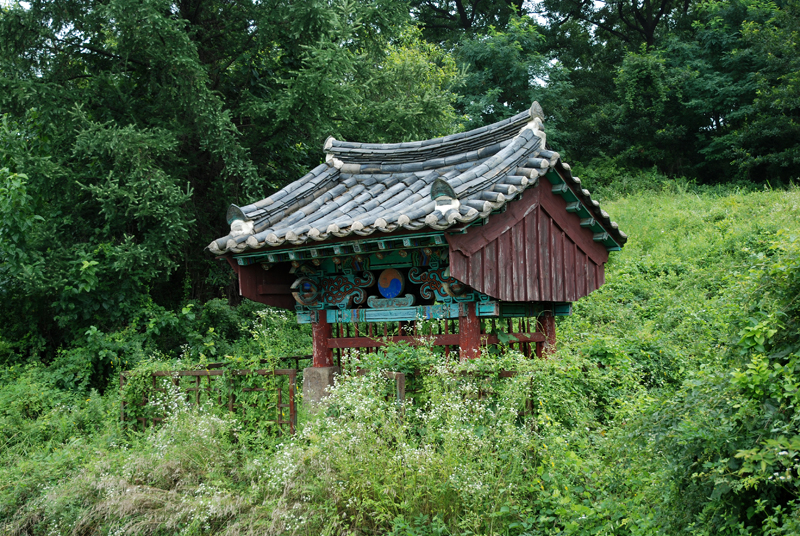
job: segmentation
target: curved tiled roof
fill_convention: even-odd
[[[296,245],[338,237],[371,235],[377,231],[388,233],[401,229],[418,230],[426,227],[441,230],[486,218],[494,211],[520,196],[524,190],[537,184],[539,178],[553,168],[564,178],[573,193],[620,246],[628,238],[580,185],[580,179],[572,177],[569,166],[560,162],[558,153],[545,149],[541,108],[535,102],[531,109],[500,122],[470,131],[425,141],[388,144],[351,143],[330,138],[325,142],[326,163],[267,198],[243,207],[230,206],[227,219],[232,225],[231,233],[212,242],[208,247],[215,254],[236,253],[278,246]],[[435,202],[431,196],[431,187],[437,179],[447,182],[458,199],[438,198]]]

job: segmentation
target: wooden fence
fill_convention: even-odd
[[[165,393],[170,384],[186,397],[189,404],[195,406],[201,404],[204,398],[232,412],[240,411],[246,419],[247,405],[237,401],[234,385],[238,377],[263,376],[287,377],[285,397],[284,386],[279,385],[276,390],[277,394],[276,417],[274,421],[283,431],[288,427],[289,434],[294,434],[297,428],[297,369],[255,370],[207,370],[157,371],[150,374],[150,393]],[[141,424],[143,429],[163,421],[166,415],[155,415],[129,416],[126,411],[127,402],[123,399],[121,403],[121,421],[125,423],[134,421]],[[137,405],[144,408],[152,404],[154,396],[145,394]],[[241,387],[240,392],[267,392],[265,387]],[[123,372],[120,376],[120,386],[121,392],[129,378]]]
[[[277,386],[276,418],[272,421],[283,431],[293,434],[297,431],[297,383],[298,369],[252,370],[236,370],[222,369],[223,363],[210,364],[205,370],[155,371],[150,374],[150,393],[165,393],[170,385],[186,397],[188,404],[195,406],[209,400],[231,412],[241,411],[243,417],[246,418],[247,405],[237,401],[234,384],[238,378],[257,376],[265,376],[286,377],[286,384]],[[147,415],[130,416],[126,411],[127,402],[123,399],[121,403],[121,422],[141,424],[142,430],[161,422],[167,416]],[[387,379],[394,380],[395,386],[393,395],[398,403],[405,402],[407,393],[406,387],[407,377],[405,373],[385,371],[381,374]],[[463,370],[459,376],[487,380],[495,373],[468,372]],[[152,404],[155,397],[145,394],[137,406],[146,407]],[[240,392],[267,392],[265,387],[241,387]],[[500,378],[510,378],[516,376],[518,371],[504,371],[495,374]],[[530,414],[533,410],[533,400],[527,400],[522,414]],[[299,360],[310,360],[312,356],[294,356],[280,360],[294,360],[299,364]],[[121,373],[120,378],[120,386],[121,392],[129,379],[126,373]],[[487,394],[483,386],[479,386],[477,396],[483,399]],[[359,375],[367,374],[367,370],[358,370]],[[422,374],[419,370],[414,374]]]

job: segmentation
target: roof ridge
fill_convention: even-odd
[[[332,136],[326,139],[322,150],[327,153],[334,148],[382,151],[415,150],[426,149],[439,145],[455,143],[477,137],[487,133],[492,133],[519,124],[530,122],[531,111],[527,110],[493,124],[480,127],[467,131],[430,139],[410,142],[390,143],[386,144],[380,143],[372,143],[350,142],[342,140],[338,140]]]
[[[374,164],[389,166],[425,162],[434,162],[446,158],[488,148],[511,140],[517,135],[518,131],[531,121],[530,112],[526,111],[500,122],[469,131],[429,140],[391,144],[354,143],[337,140],[331,137],[326,140],[324,147],[326,161],[340,167],[339,162],[345,165]]]

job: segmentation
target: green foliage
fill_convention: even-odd
[[[798,533],[800,312],[800,252],[796,189],[773,191],[754,184],[791,182],[798,162],[797,1],[607,2],[545,2],[547,22],[525,16],[521,2],[338,0],[330,2],[41,1],[0,6],[0,442],[0,524],[17,534],[239,534],[301,533],[476,534],[793,534]],[[352,359],[342,380],[322,412],[306,417],[302,435],[281,439],[271,422],[281,378],[232,374],[231,370],[286,367],[279,357],[309,353],[310,332],[290,315],[238,300],[231,271],[200,255],[209,237],[225,235],[224,207],[261,198],[313,166],[325,137],[384,142],[429,138],[498,120],[526,109],[535,98],[545,107],[548,139],[632,238],[607,264],[606,285],[574,306],[574,316],[558,320],[560,353],[545,361],[524,362],[506,348],[467,364],[447,363],[430,348],[395,345]],[[188,406],[174,390],[152,393],[152,371],[206,366],[213,361],[225,363],[221,384],[252,410],[236,417],[212,405]],[[164,425],[142,433],[118,426],[122,399],[134,417],[166,415]],[[386,369],[408,374],[409,401],[398,407]],[[115,383],[123,370],[130,380],[120,394]],[[154,406],[134,405],[147,393]]]
[[[574,305],[573,316],[558,319],[559,351],[547,360],[526,360],[508,349],[465,363],[449,362],[426,346],[392,345],[345,363],[345,373],[322,410],[301,416],[301,433],[289,439],[273,431],[274,398],[241,389],[271,385],[261,377],[241,377],[232,389],[256,407],[251,419],[205,404],[191,408],[172,392],[157,396],[168,420],[148,432],[123,431],[118,424],[120,395],[115,388],[100,392],[63,390],[71,370],[141,354],[125,396],[131,402],[145,392],[152,370],[189,368],[220,360],[230,369],[275,366],[280,355],[308,353],[309,333],[286,312],[236,310],[222,302],[188,303],[177,313],[152,305],[127,332],[86,332],[82,348],[58,356],[59,367],[7,368],[0,393],[3,406],[0,481],[15,484],[0,488],[0,511],[7,530],[68,533],[74,528],[150,534],[304,534],[368,532],[403,534],[738,534],[793,534],[797,529],[798,403],[800,256],[796,190],[731,192],[674,181],[651,171],[599,190],[620,197],[603,202],[632,236],[624,250],[609,259],[606,285]],[[381,373],[392,369],[407,372],[416,384],[404,404],[396,404],[394,383]],[[517,370],[515,377],[502,377],[502,370]],[[103,361],[89,359],[105,350]]]
[[[671,0],[651,0],[642,3],[629,0],[611,0],[595,4],[579,3],[563,0],[543,0],[540,5],[544,8],[547,17],[554,26],[559,27],[566,21],[575,20],[590,28],[603,40],[609,40],[608,45],[626,47],[635,49],[642,45],[650,48],[667,35],[680,29],[690,17],[692,2],[675,2]]]
[[[652,448],[671,453],[663,471],[670,499],[663,518],[670,533],[692,527],[696,534],[739,534],[745,531],[767,534],[793,530],[796,513],[794,502],[797,458],[793,445],[798,432],[795,408],[797,404],[798,340],[796,325],[791,325],[798,288],[795,274],[798,264],[797,240],[778,231],[758,252],[750,254],[750,267],[739,281],[738,314],[731,317],[730,343],[726,352],[718,354],[725,361],[705,363],[685,380],[678,390],[647,408],[638,433],[653,439],[653,446],[639,444],[642,452]],[[734,365],[744,357],[744,366],[731,372],[724,365]]]
[[[426,347],[427,351],[421,351],[417,348],[405,342],[400,342],[363,355],[358,355],[353,358],[347,359],[343,364],[346,369],[357,370],[362,368],[366,370],[400,372],[408,375],[426,371],[441,360],[441,356],[433,352],[431,348]]]
[[[515,17],[530,9],[522,0],[410,0],[411,12],[415,19],[423,28],[426,39],[431,42],[452,42],[465,35],[484,35],[490,32],[495,28],[504,28]]]
[[[297,363],[280,359],[291,356],[304,356],[309,352],[310,340],[308,329],[302,330],[293,316],[283,311],[258,310],[254,319],[231,334],[229,339],[224,338],[224,329],[234,327],[220,322],[221,331],[209,326],[205,332],[189,332],[189,342],[182,345],[180,355],[171,357],[161,354],[154,354],[117,368],[117,372],[124,370],[124,384],[120,391],[130,429],[140,429],[139,418],[151,423],[153,418],[162,419],[174,413],[197,405],[204,406],[207,412],[221,417],[230,411],[227,405],[232,396],[239,419],[240,440],[248,444],[270,445],[276,436],[287,434],[288,428],[278,426],[276,420],[289,421],[289,409],[278,407],[280,390],[284,405],[289,399],[289,377],[257,373],[257,371],[294,368]],[[244,322],[242,318],[235,316],[228,307],[204,307],[196,314],[192,312],[194,308],[190,303],[182,312],[192,320],[207,318]],[[201,379],[201,392],[190,391],[198,388],[195,376],[163,375],[168,371],[205,370],[212,365],[222,375]],[[299,398],[296,385],[294,394]],[[155,378],[153,372],[162,374]]]
[[[800,3],[794,0],[779,4],[754,4],[750,10],[759,14],[742,25],[743,40],[757,54],[763,56],[765,64],[756,76],[757,94],[752,107],[752,117],[739,132],[733,133],[735,161],[744,174],[750,174],[749,170],[757,166],[773,176],[788,178],[796,177],[792,168],[800,161],[800,148],[797,141],[800,137],[798,122],[800,115],[800,64],[798,58],[798,27],[800,23]]]
[[[37,222],[44,221],[44,218],[33,213],[31,203],[33,197],[27,193],[27,176],[9,172],[8,168],[1,168],[0,174],[0,214],[3,218],[0,227],[0,243],[2,247],[0,254],[3,260],[2,269],[2,276],[4,280],[19,271],[32,271],[32,261],[36,260],[30,258],[26,246],[27,239]]]
[[[758,0],[675,2],[664,0],[640,3],[623,0],[593,4],[547,0],[549,25],[541,30],[547,41],[539,52],[553,57],[544,87],[536,93],[549,115],[549,140],[569,161],[602,166],[609,159],[628,174],[654,166],[670,176],[686,176],[707,184],[738,180],[784,184],[793,179],[797,154],[796,41],[798,2],[762,2]]]
[[[443,135],[454,130],[453,89],[460,79],[453,58],[442,49],[421,39],[403,3],[375,0],[294,3],[203,0],[192,4],[173,5],[162,0],[97,2],[45,1],[0,7],[0,162],[2,191],[0,293],[8,305],[0,313],[5,338],[15,341],[14,360],[31,356],[50,363],[61,349],[77,344],[91,326],[105,333],[123,329],[159,307],[176,311],[188,301],[236,295],[234,278],[202,253],[209,238],[227,233],[223,215],[228,204],[258,200],[317,164],[319,148],[328,135],[370,141],[399,141]]]
[[[347,139],[381,142],[415,141],[453,132],[456,119],[452,105],[457,96],[453,91],[463,82],[457,70],[455,60],[440,47],[423,41],[418,30],[409,27],[386,45],[379,58],[358,57],[354,66],[352,106],[338,111],[338,116],[342,118],[337,129]],[[371,65],[378,61],[377,67]]]
[[[460,67],[466,73],[458,101],[459,109],[466,117],[464,128],[468,129],[499,121],[527,109],[537,96],[537,78],[543,76],[545,59],[538,50],[542,37],[536,25],[529,18],[511,17],[506,28],[501,31],[492,27],[485,35],[466,37],[460,41],[454,53]]]
[[[524,406],[525,389],[519,389],[531,376],[523,374],[505,381],[498,392],[479,394],[478,381],[461,374],[459,368],[443,368],[431,374],[426,382],[429,398],[420,408],[400,410],[392,399],[384,398],[383,378],[378,374],[347,377],[338,384],[328,401],[327,416],[307,425],[299,441],[278,451],[265,483],[276,501],[278,529],[303,534],[357,530],[402,534],[459,533],[490,533],[501,530],[512,516],[507,505],[516,503],[529,486],[520,486],[533,475],[539,457],[534,437],[526,426],[519,426],[517,408]],[[427,517],[432,523],[422,530],[420,519]],[[293,485],[286,487],[287,476]]]
[[[85,448],[86,440],[101,432],[111,439],[115,434],[114,420],[118,410],[115,398],[111,396],[102,397],[95,390],[81,396],[60,389],[42,366],[27,367],[9,367],[3,370],[0,403],[3,409],[0,413],[0,457],[3,461],[2,485],[0,489],[0,518],[9,520],[20,507],[39,496],[55,474],[63,476],[71,474],[91,459]]]

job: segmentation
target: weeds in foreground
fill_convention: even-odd
[[[101,452],[81,471],[61,480],[18,511],[11,532],[56,531],[72,526],[75,534],[94,534],[98,529],[119,534],[370,534],[374,533],[423,534],[432,526],[443,533],[496,534],[520,526],[533,501],[563,501],[575,483],[556,469],[555,458],[562,447],[558,436],[594,421],[588,405],[574,408],[568,422],[560,422],[558,414],[549,415],[550,402],[540,395],[547,391],[551,400],[567,392],[580,358],[532,362],[517,355],[505,361],[520,372],[514,378],[499,378],[490,363],[484,371],[476,370],[476,363],[441,365],[425,375],[426,402],[401,404],[391,395],[393,386],[377,369],[365,375],[343,375],[330,395],[297,436],[258,453],[242,443],[241,428],[234,415],[214,416],[212,406],[171,405],[172,413],[160,428],[130,437],[127,448]],[[610,383],[597,376],[579,396],[584,401],[599,395],[592,391]],[[542,528],[557,527],[555,516],[534,523]],[[537,397],[531,410],[530,397]]]

